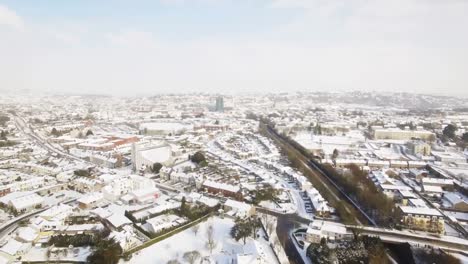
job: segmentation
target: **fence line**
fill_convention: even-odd
[[[208,218],[212,216],[212,214],[207,214],[209,215],[206,215],[179,227],[176,228],[164,234],[157,237],[151,239],[145,242],[144,243],[133,248],[124,253],[124,255],[128,255],[127,256],[143,249],[150,246],[167,238],[178,233],[187,229],[208,219]]]

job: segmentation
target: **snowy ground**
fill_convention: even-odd
[[[270,209],[271,210],[283,213],[295,213],[296,211],[296,207],[294,204],[290,203],[280,203],[279,205],[273,202],[269,201],[263,201],[259,203],[259,206]]]
[[[289,263],[289,261],[285,251],[276,232],[277,226],[277,218],[274,216],[269,215],[260,213],[258,213],[258,215],[262,222],[264,227],[265,227],[267,232],[269,232],[270,243],[273,245],[275,252],[276,252],[281,264],[285,264]]]
[[[292,189],[290,193],[291,193],[292,199],[293,199],[297,209],[297,214],[304,218],[307,218],[312,219],[314,215],[315,214],[309,213],[307,213],[305,209],[305,203],[303,199],[299,193],[299,190]]]
[[[456,237],[461,235],[457,230],[452,227],[449,223],[445,222],[445,235],[450,236],[454,236]]]
[[[7,221],[11,218],[13,217],[9,216],[11,215],[7,213],[1,209],[0,210],[0,222],[3,223]]]
[[[177,259],[184,264],[183,255],[186,252],[196,250],[200,252],[202,257],[211,257],[219,263],[232,263],[237,254],[247,253],[251,250],[254,240],[249,238],[245,247],[241,241],[237,242],[230,237],[230,230],[234,223],[232,219],[227,218],[213,217],[206,221],[199,224],[199,229],[197,234],[194,233],[193,228],[184,231],[140,251],[134,254],[129,262],[122,261],[121,263],[148,264],[157,264],[166,263],[170,260]],[[262,238],[258,238],[257,241],[261,246],[264,256],[268,259],[268,263],[276,264],[277,262],[272,249],[269,246],[267,241]],[[211,224],[214,229],[214,237],[217,244],[211,255],[209,250],[206,246],[207,236],[207,229]]]
[[[78,199],[83,196],[82,195],[81,193],[75,191],[69,190],[63,190],[56,192],[49,195],[43,196],[44,200],[44,204],[49,205],[55,205],[60,203],[66,201],[73,199]]]
[[[304,247],[302,250],[300,247],[297,243],[295,239],[291,236],[293,236],[292,231],[289,235],[297,251],[300,255],[305,264],[312,264],[311,260],[307,257],[307,249],[310,244],[309,243],[305,243]]]
[[[303,146],[308,149],[322,149],[327,156],[333,153],[334,149],[338,149],[340,151],[344,151],[348,149],[353,145],[357,145],[359,141],[360,143],[365,141],[364,135],[357,133],[349,133],[345,136],[331,136],[313,135],[308,132],[299,132],[293,139]]]
[[[56,252],[50,254],[50,257],[47,257],[47,253],[48,249],[40,247],[33,247],[22,257],[22,261],[27,262],[39,262],[44,261],[42,262],[47,262],[47,260],[52,261],[61,261],[65,262],[70,261],[78,261],[85,262],[87,258],[91,253],[90,247],[65,248],[61,248]]]
[[[467,264],[468,262],[468,257],[462,254],[456,253],[451,253],[453,256],[459,259],[461,263]]]

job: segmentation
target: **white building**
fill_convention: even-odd
[[[122,229],[124,226],[133,224],[132,223],[132,221],[128,219],[125,215],[121,214],[113,213],[113,214],[105,219],[116,229]]]
[[[158,233],[162,231],[182,224],[187,222],[187,220],[176,215],[170,214],[164,214],[166,215],[162,215],[152,218],[148,219],[144,225],[143,224],[144,229],[151,233]]]
[[[15,210],[20,213],[28,212],[34,210],[34,209],[42,207],[44,200],[44,198],[35,193],[34,193],[27,195],[10,200],[9,205],[10,206]]]
[[[133,201],[140,204],[146,204],[155,202],[156,200],[160,195],[160,190],[154,187],[153,187],[151,188],[150,188],[135,190],[129,193],[129,194],[132,198],[132,202]]]
[[[337,241],[347,239],[349,239],[353,236],[349,233],[348,233],[346,228],[343,224],[339,223],[320,220],[314,220],[309,226],[306,233],[306,238],[307,242],[314,243],[319,243],[322,238],[332,241]]]
[[[134,170],[139,170],[149,168],[156,163],[160,163],[164,166],[170,166],[173,162],[173,154],[172,149],[170,145],[163,142],[149,142],[145,143],[136,143],[132,144],[132,162]]]
[[[432,155],[434,156],[437,161],[439,161],[443,163],[459,163],[464,164],[462,163],[467,163],[467,159],[463,154],[459,153],[452,152],[448,152],[432,151]]]
[[[73,213],[73,207],[69,205],[65,204],[61,204],[54,206],[43,212],[38,215],[38,216],[42,218],[50,221],[55,220],[63,221],[66,218]]]
[[[331,212],[331,208],[328,204],[328,203],[322,196],[318,191],[317,189],[313,188],[312,189],[307,191],[307,193],[313,205],[317,215],[321,216],[322,217],[327,217],[329,216]]]
[[[255,207],[252,205],[246,203],[228,199],[224,204],[224,209],[229,215],[241,217],[249,217],[255,214]]]
[[[115,168],[120,166],[119,161],[117,158],[110,156],[112,157],[110,157],[103,155],[98,154],[94,154],[90,156],[90,162],[91,162],[97,165],[108,168]]]
[[[1,247],[0,248],[0,253],[5,253],[9,255],[10,256],[15,257],[20,256],[26,253],[31,247],[31,243],[23,243],[18,241],[14,239],[9,239],[6,244]]]
[[[101,190],[105,198],[111,201],[114,201],[118,199],[123,195],[124,195],[133,190],[133,180],[127,177],[122,177],[120,178],[115,178],[110,184],[105,186]]]
[[[72,183],[76,191],[82,192],[84,193],[100,191],[102,187],[102,183],[100,180],[84,177],[76,177],[78,178],[74,179]]]
[[[453,186],[454,182],[453,179],[434,178],[430,178],[426,177],[421,179],[421,183],[425,186],[431,186],[448,187]]]
[[[182,123],[176,122],[153,122],[151,123],[144,123],[140,125],[140,131],[142,134],[149,135],[158,135],[165,136],[170,135],[168,136],[179,135],[185,133],[186,131],[190,131],[193,130],[193,125],[189,124]]]
[[[104,199],[104,195],[101,193],[95,192],[97,193],[92,193],[87,195],[83,197],[78,200],[79,207],[82,209],[90,209],[95,207]]]
[[[102,188],[102,192],[107,200],[114,201],[120,199],[125,202],[133,202],[141,201],[142,197],[140,196],[130,195],[130,193],[134,192],[136,193],[149,192],[153,195],[159,193],[157,188],[155,187],[155,183],[152,179],[141,176],[135,175],[131,175],[127,177],[114,177],[112,181],[109,181],[108,185]]]
[[[155,183],[152,179],[137,175],[130,175],[131,180],[132,178],[133,186],[133,190],[137,190],[142,189],[151,188],[155,187]]]
[[[397,197],[401,191],[410,191],[411,189],[411,188],[405,185],[400,185],[386,184],[382,184],[378,186],[381,191],[388,196],[388,197],[393,198]]]
[[[133,213],[133,217],[139,221],[146,219],[147,219],[152,215],[160,214],[161,213],[165,211],[180,208],[181,203],[179,202],[163,202],[147,209],[143,210]]]
[[[396,128],[389,128],[387,129],[375,129],[374,132],[374,138],[377,139],[382,139],[403,140],[410,140],[415,138],[418,139],[429,140],[435,137],[434,133],[427,131],[421,130],[403,130]]]
[[[33,190],[36,189],[40,188],[44,186],[44,178],[42,177],[34,177],[26,180],[18,181],[13,182],[9,185],[12,192],[25,191]]]

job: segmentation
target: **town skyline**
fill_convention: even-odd
[[[39,263],[141,264],[459,264],[468,263],[468,33],[468,0],[91,0],[69,1],[47,0],[0,0],[0,264]]]
[[[234,1],[225,0],[211,1],[202,0],[188,1],[101,1],[97,3],[88,1],[69,3],[22,1],[6,1],[0,2],[0,49],[1,91],[30,90],[36,92],[97,93],[125,95],[154,93],[208,91],[214,93],[288,91],[410,91],[418,93],[467,95],[468,37],[463,32],[468,19],[465,15],[468,9],[468,3],[464,1],[441,1],[421,0],[399,1],[319,1],[282,0]]]

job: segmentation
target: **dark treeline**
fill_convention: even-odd
[[[48,242],[49,245],[53,245],[57,247],[67,247],[71,246],[76,247],[92,246],[96,246],[99,241],[104,239],[108,237],[110,233],[109,229],[105,229],[101,231],[94,234],[85,234],[63,235],[58,235],[52,236]]]
[[[323,171],[341,190],[358,203],[363,210],[379,225],[384,226],[393,226],[397,223],[398,217],[394,201],[378,190],[374,183],[368,176],[367,172],[362,171],[358,166],[354,165],[348,166],[348,173],[343,174],[338,172],[331,164],[321,164],[315,161],[315,157],[297,142],[288,137],[280,135],[272,129],[269,130],[290,144],[294,148],[282,147],[283,152],[287,155],[292,165],[304,174],[311,182],[314,186],[330,204],[333,207],[337,210],[337,213],[342,219],[344,223],[355,224],[358,217],[362,222],[367,222],[362,215],[358,214],[355,208],[348,206],[342,201],[337,201],[326,187],[324,182],[316,177],[318,176],[306,168],[298,156],[296,150],[306,157]],[[266,122],[261,126],[261,129],[267,129],[272,126]]]
[[[311,244],[307,249],[307,257],[314,263],[322,264],[343,263],[358,263],[381,264],[387,264],[391,263],[386,254],[385,246],[379,238],[364,236],[360,236],[351,241],[342,242],[330,248],[325,238],[323,238],[319,244]]]
[[[357,165],[352,164],[347,167],[348,171],[344,173],[339,173],[331,164],[324,164],[322,167],[326,172],[340,188],[357,202],[366,213],[376,221],[376,223],[382,226],[394,226],[397,221],[395,204],[393,200],[387,197],[383,192],[379,191],[373,181],[368,177],[368,173],[362,170]]]
[[[346,202],[340,199],[336,199],[336,196],[340,196],[338,192],[334,193],[331,189],[327,188],[326,183],[326,179],[322,178],[318,173],[314,173],[305,163],[309,160],[304,160],[298,155],[298,151],[307,158],[311,159],[312,155],[295,141],[287,137],[279,135],[272,130],[271,131],[294,147],[284,144],[279,144],[280,148],[284,155],[286,155],[292,166],[301,172],[312,184],[329,203],[335,209],[337,214],[345,224],[357,224],[357,219],[363,223],[367,221],[356,211],[356,209]],[[263,123],[261,123],[260,132],[267,137],[269,136],[267,132],[268,127]]]

